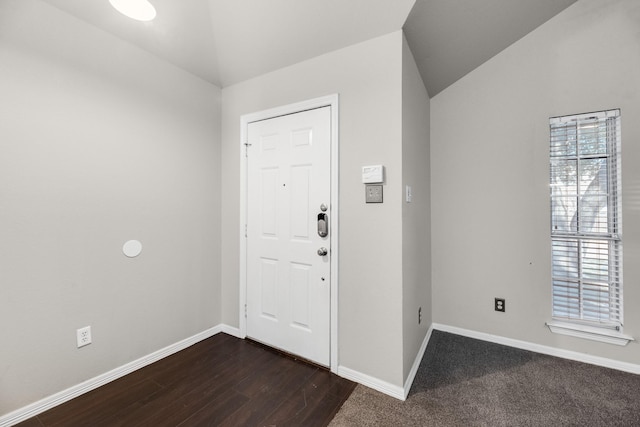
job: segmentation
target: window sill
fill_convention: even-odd
[[[622,346],[627,345],[630,341],[634,341],[634,338],[616,331],[589,326],[558,321],[551,321],[546,323],[550,330],[554,333],[597,341]]]

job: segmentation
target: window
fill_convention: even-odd
[[[609,330],[614,334],[622,328],[622,257],[620,179],[620,110],[611,110],[596,113],[550,118],[550,174],[553,318],[560,321]]]

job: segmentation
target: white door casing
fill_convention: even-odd
[[[332,368],[334,372],[337,368],[337,253],[337,193],[337,161],[337,100],[337,95],[242,117],[243,142],[246,146],[243,174],[244,227],[241,248],[241,284],[240,295],[241,309],[240,330],[241,334]],[[318,215],[324,212],[329,218],[329,235],[323,237],[318,234]],[[317,255],[325,247],[328,255]]]

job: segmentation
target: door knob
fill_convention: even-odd
[[[324,247],[322,247],[317,250],[317,254],[320,256],[326,256],[328,254],[328,250]]]

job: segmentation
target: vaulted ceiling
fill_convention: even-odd
[[[433,96],[576,1],[572,0],[181,0],[150,0],[157,10],[156,20],[146,23],[130,20],[113,9],[107,0],[41,0],[86,22],[133,44],[220,87],[224,87],[344,47],[404,28],[406,36],[429,94]]]
[[[404,26],[405,34],[414,56],[429,95],[433,96],[550,19],[577,0],[417,0]]]

